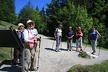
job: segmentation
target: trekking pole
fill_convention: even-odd
[[[39,47],[38,58],[37,67],[37,71],[39,68],[39,62],[40,54],[40,50],[41,40],[41,36],[39,42]]]
[[[62,47],[62,36],[61,38],[61,49]]]
[[[52,46],[52,50],[53,48],[55,43],[55,39]]]
[[[98,57],[100,54],[100,46],[99,48]]]
[[[99,48],[98,57],[100,54],[100,46]]]
[[[89,43],[89,39],[88,38],[88,43],[87,42],[84,48],[84,51],[87,47],[87,44]]]
[[[84,51],[86,49],[87,45],[87,43],[84,48]]]

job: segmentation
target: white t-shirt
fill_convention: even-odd
[[[25,43],[26,42],[31,41],[29,42],[33,42],[33,40],[30,40],[35,36],[31,33],[33,32],[29,29],[25,29],[23,32],[24,38]]]
[[[56,28],[56,36],[62,36],[62,29]]]

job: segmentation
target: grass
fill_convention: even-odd
[[[11,58],[11,48],[4,47],[0,47],[0,63],[5,60],[10,60]]]
[[[15,25],[4,21],[0,21],[0,26],[2,26],[6,28],[7,30],[10,26],[14,26],[12,27],[16,29],[18,27]]]
[[[66,72],[108,72],[108,60],[105,61],[100,64],[88,65],[82,66],[84,65],[76,65],[74,66],[70,69],[68,69],[70,70]]]

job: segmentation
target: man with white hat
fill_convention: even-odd
[[[35,54],[36,50],[35,52],[35,46],[36,46],[38,42],[35,40],[35,36],[32,32],[32,29],[34,25],[34,22],[32,20],[28,20],[26,24],[27,26],[27,27],[24,31],[23,33],[24,37],[25,44],[24,42],[25,46],[25,59],[24,57],[25,61],[24,63],[25,71],[28,71],[30,69],[31,70],[35,70],[36,59]]]

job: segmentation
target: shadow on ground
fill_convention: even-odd
[[[51,51],[55,51],[55,49],[49,48],[44,48],[47,50]],[[61,48],[60,49],[60,50],[65,51],[67,51],[67,49]]]
[[[55,49],[53,48],[44,48],[47,50],[51,51],[55,51]],[[60,48],[61,51],[67,51],[69,49],[65,48]],[[77,46],[72,46],[72,50],[75,51],[76,47]]]
[[[21,66],[17,65],[14,65],[11,60],[4,60],[4,62],[3,60],[1,64],[0,62],[0,72],[21,72]],[[3,66],[5,67],[2,67]]]

